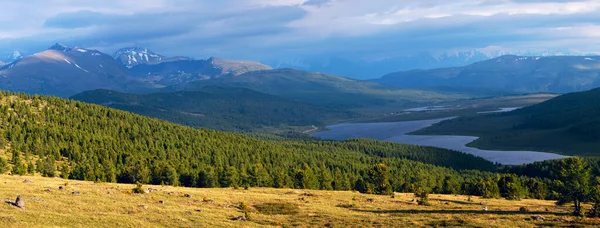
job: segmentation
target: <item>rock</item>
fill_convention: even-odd
[[[75,191],[71,193],[73,194],[71,195],[80,195],[81,193],[77,191]]]
[[[26,179],[22,182],[25,183],[34,183],[34,182],[28,179]]]
[[[163,200],[159,200],[158,203],[160,204],[164,204],[164,201]]]
[[[184,194],[184,196],[188,198],[192,198],[193,197],[189,194]]]
[[[149,193],[158,192],[158,190],[153,188],[148,188],[145,190]]]
[[[308,196],[306,197],[315,196],[313,194],[306,192],[300,195],[304,196]]]
[[[64,190],[64,187],[63,186],[59,186],[58,189],[60,190]]]
[[[15,201],[14,205],[19,208],[24,209],[24,205],[25,205],[23,198],[19,195],[18,195]]]
[[[245,216],[237,216],[239,217],[235,217],[230,220],[237,221],[247,221],[247,220]]]
[[[488,211],[488,207],[486,205],[483,209],[484,211]]]
[[[535,221],[543,221],[544,219],[543,217],[538,215],[533,215],[535,216],[531,216],[531,219]]]
[[[139,207],[144,209],[148,209],[148,206],[144,205],[138,205]]]
[[[369,202],[375,202],[375,199],[373,198],[367,198],[366,201]]]

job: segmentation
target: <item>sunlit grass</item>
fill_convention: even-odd
[[[533,200],[511,201],[496,199],[491,200],[465,196],[443,195],[430,195],[431,206],[419,206],[413,200],[413,194],[395,194],[394,198],[387,196],[364,195],[356,192],[324,191],[262,188],[238,189],[203,189],[148,185],[143,187],[156,189],[158,191],[145,194],[132,194],[130,190],[136,186],[127,184],[97,183],[67,180],[55,178],[25,177],[0,175],[0,198],[4,201],[12,201],[20,194],[25,200],[25,210],[19,209],[7,203],[0,204],[0,227],[218,227],[259,227],[263,226],[336,227],[413,227],[436,226],[501,227],[521,227],[582,225],[586,226],[600,225],[599,220],[589,219],[583,220],[568,215],[569,207],[558,207],[551,201]],[[249,221],[233,221],[232,218],[245,215],[240,206],[242,202],[247,206]],[[544,217],[543,221],[531,221],[532,214]],[[526,207],[530,212],[519,212],[519,207]],[[34,183],[24,183],[25,178]],[[489,211],[482,210],[487,204]],[[59,186],[63,186],[64,190],[59,190]]]

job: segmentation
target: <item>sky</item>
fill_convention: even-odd
[[[354,56],[377,59],[419,52],[448,52],[464,50],[500,51],[569,50],[583,52],[600,52],[600,0],[403,0],[143,0],[0,0],[0,51],[21,50],[27,52],[34,52],[48,47],[57,42],[68,45],[96,49],[109,53],[123,47],[136,46],[146,47],[164,55],[173,56],[179,55],[200,58],[212,56],[237,59],[264,59],[293,58],[297,56]]]

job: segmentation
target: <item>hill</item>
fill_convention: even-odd
[[[47,50],[28,56],[26,56],[0,68],[0,89],[7,90],[67,97],[83,91],[94,89],[111,89],[123,91],[134,91],[146,87],[145,83],[129,76],[125,67],[122,66],[110,56],[97,51],[74,47],[74,48],[63,46],[65,45],[56,44]]]
[[[303,126],[321,126],[330,121],[354,118],[358,117],[358,114],[291,101],[276,96],[265,94],[241,88],[204,87],[197,91],[187,91],[168,93],[162,93],[142,95],[129,94],[106,90],[97,90],[81,93],[71,97],[73,99],[107,106],[169,121],[189,126],[231,131],[242,131],[257,130],[268,127]]]
[[[13,200],[20,193],[25,201],[26,210],[22,210],[7,204],[0,205],[0,226],[5,227],[163,227],[263,227],[267,226],[332,227],[345,227],[349,226],[364,227],[378,226],[385,227],[439,227],[443,226],[470,227],[487,227],[596,226],[600,225],[596,219],[581,219],[567,216],[570,210],[569,206],[555,206],[554,201],[534,200],[513,201],[456,195],[430,195],[431,206],[419,206],[414,200],[414,194],[395,194],[395,197],[371,195],[347,191],[329,191],[253,188],[246,190],[237,190],[229,188],[205,189],[144,185],[145,189],[149,188],[157,191],[141,195],[130,193],[134,185],[127,184],[97,183],[86,181],[67,181],[59,179],[28,176],[23,177],[0,175],[0,181],[5,184],[0,189],[0,198]],[[235,221],[231,218],[247,215],[249,221]],[[537,215],[544,219],[538,222],[531,218]],[[519,212],[520,207],[528,208],[528,212]],[[482,211],[483,205],[487,206],[490,210]],[[27,179],[33,183],[23,183]],[[184,197],[185,193],[192,198]],[[58,190],[60,185],[64,190]],[[241,207],[242,203],[248,208]]]
[[[384,163],[389,166],[390,178],[388,187],[397,191],[412,191],[416,186],[441,192],[445,185],[459,186],[468,177],[470,181],[481,180],[492,173],[471,170],[496,171],[495,165],[481,158],[458,152],[434,148],[404,145],[366,140],[353,140],[341,142],[308,140],[276,141],[263,141],[236,134],[186,127],[101,106],[53,97],[33,96],[11,93],[0,93],[0,137],[0,160],[8,159],[11,164],[0,168],[3,174],[9,170],[14,174],[34,172],[49,176],[60,176],[72,179],[108,182],[170,184],[199,187],[253,186],[348,190],[363,186],[371,186],[367,174],[377,164]],[[447,186],[445,191],[458,192],[461,187],[450,190]],[[403,178],[409,176],[416,178]]]
[[[521,93],[546,92],[555,92],[559,93],[574,92],[591,89],[600,86],[599,73],[600,57],[568,56],[530,57],[507,55],[461,67],[455,67],[426,70],[415,70],[393,73],[386,75],[381,78],[373,80],[374,82],[406,88],[465,87],[475,87],[479,89],[489,89]]]
[[[589,91],[565,94],[541,103],[506,113],[487,115],[468,116],[444,122],[415,133],[418,134],[451,134],[480,136],[481,138],[473,142],[473,146],[489,149],[527,149],[560,153],[570,155],[600,155],[600,118],[600,87]]]
[[[171,91],[186,90],[194,90],[207,86],[238,87],[246,88],[264,93],[276,95],[286,98],[309,103],[346,108],[368,107],[390,105],[408,105],[418,103],[433,103],[441,101],[464,98],[469,96],[453,93],[442,93],[420,90],[399,89],[374,83],[314,72],[309,72],[291,69],[276,69],[272,70],[255,71],[242,74],[238,76],[214,78],[209,80],[200,80],[173,86],[166,89]]]

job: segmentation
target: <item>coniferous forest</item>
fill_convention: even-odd
[[[413,146],[362,139],[343,141],[326,141],[313,139],[254,136],[187,127],[93,104],[59,98],[7,92],[1,92],[0,100],[0,172],[21,175],[37,173],[45,176],[104,182],[139,183],[162,184],[195,187],[261,187],[318,189],[331,190],[352,190],[380,194],[422,191],[437,193],[478,195],[493,198],[503,197],[511,199],[529,198],[560,199],[563,184],[550,174],[528,177],[530,172],[507,173],[497,165],[475,156],[437,148]]]

